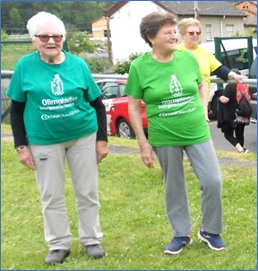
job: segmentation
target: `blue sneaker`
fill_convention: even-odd
[[[164,251],[165,254],[178,254],[182,251],[183,247],[187,245],[192,243],[193,241],[190,236],[184,236],[180,237],[174,237],[174,238],[171,242],[166,248]]]
[[[198,236],[200,240],[207,243],[209,247],[210,248],[217,251],[225,249],[226,246],[224,241],[220,236],[219,234],[212,234],[202,230],[201,229],[198,233]]]

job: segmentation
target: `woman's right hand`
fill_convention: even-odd
[[[144,164],[149,168],[153,168],[154,166],[154,161],[156,160],[156,156],[151,146],[148,142],[143,143],[145,144],[140,145],[140,152],[141,158]]]
[[[32,154],[29,148],[25,148],[21,150],[18,153],[19,161],[30,169],[33,170],[35,170],[35,167],[33,159]]]

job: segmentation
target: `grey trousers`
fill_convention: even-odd
[[[185,150],[197,177],[200,182],[200,186],[202,193],[202,223],[201,227],[206,231],[213,234],[218,234],[222,233],[223,229],[222,200],[222,175],[218,160],[211,140],[207,142],[183,147],[155,147],[154,150],[159,160],[164,176],[166,183],[166,204],[167,214],[172,227],[172,233],[174,237],[177,237],[189,235],[192,231],[191,219],[186,186],[186,182],[183,164],[183,154]]]
[[[30,145],[36,168],[36,177],[41,196],[45,238],[49,245],[50,250],[59,249],[70,249],[72,240],[65,199],[65,172],[64,167],[66,158],[70,169],[73,187],[75,192],[77,208],[79,219],[78,231],[81,242],[85,245],[98,244],[103,236],[100,226],[99,215],[100,206],[98,196],[98,170],[96,160],[96,133],[79,139],[58,144],[48,145]]]

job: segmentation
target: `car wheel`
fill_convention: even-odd
[[[132,128],[126,120],[122,118],[118,121],[117,126],[118,135],[123,138],[135,138],[135,134]]]

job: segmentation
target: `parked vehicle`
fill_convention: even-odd
[[[109,135],[114,135],[119,136],[125,138],[135,138],[135,134],[132,128],[128,112],[128,98],[124,92],[125,86],[128,80],[110,79],[103,79],[101,80],[95,81],[103,92],[102,98],[106,109],[107,117],[107,127]],[[147,135],[148,122],[146,115],[146,108],[144,102],[142,102],[142,121],[144,130]]]
[[[221,60],[219,59],[222,63],[224,65],[231,69],[239,70],[241,74],[248,76],[249,74],[249,70],[250,64],[249,66],[248,51],[248,42],[247,38],[220,38],[222,44],[220,47],[220,54]],[[211,110],[215,118],[217,115],[217,109],[219,94],[223,87],[222,85],[218,85],[215,83],[211,83],[210,88],[209,110]],[[215,41],[200,44],[200,46],[207,49],[215,55]],[[252,39],[253,49],[252,47],[253,57],[252,62],[256,56],[257,44],[257,39]],[[211,76],[211,78],[216,78],[216,76]]]

